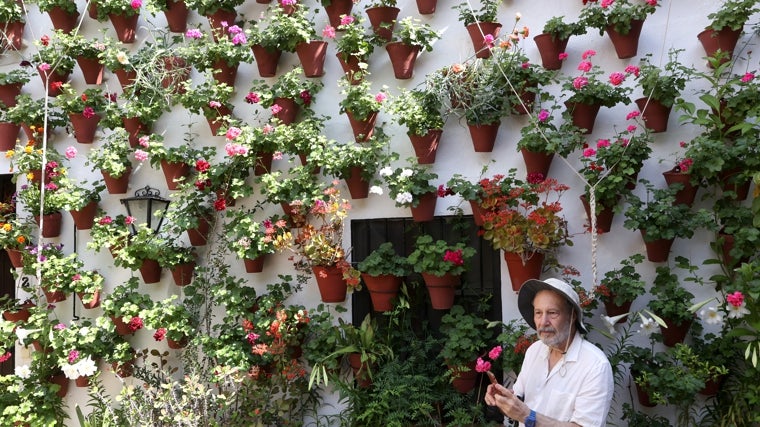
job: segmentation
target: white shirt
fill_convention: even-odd
[[[574,422],[584,427],[605,426],[614,390],[614,382],[611,366],[604,352],[591,343],[583,339],[578,332],[564,357],[558,361],[550,373],[548,367],[549,347],[539,340],[528,348],[520,373],[513,388],[516,395],[524,397],[524,402],[534,411],[565,422]]]

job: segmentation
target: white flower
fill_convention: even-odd
[[[76,365],[74,365],[66,363],[61,368],[66,378],[71,379],[75,379],[79,377],[80,375]]]
[[[728,312],[728,319],[738,319],[743,317],[746,315],[750,314],[750,312],[745,306],[746,302],[742,301],[742,303],[738,306],[733,305],[731,304],[727,304]]]
[[[644,336],[649,336],[657,330],[658,324],[653,320],[642,315],[640,316],[641,320],[641,326],[637,332],[646,335]]]
[[[517,21],[518,21],[522,18],[522,14],[519,12],[518,11],[515,15],[516,22]]]
[[[40,331],[40,329],[36,329],[30,330],[22,328],[17,328],[16,330],[16,334],[20,342],[24,343],[23,342],[31,333],[35,332]]]
[[[27,365],[23,365],[19,366],[15,366],[15,375],[19,377],[19,378],[26,379],[30,377],[32,372],[31,371],[30,367]]]
[[[406,168],[401,171],[400,177],[404,178],[411,177],[413,174],[414,173],[412,169],[410,169]]]
[[[623,313],[625,314],[618,315],[611,318],[609,316],[603,315],[601,316],[604,324],[608,329],[611,335],[615,335],[616,331],[615,326],[619,320],[628,315],[628,313]]]
[[[116,59],[120,64],[125,65],[129,64],[129,58],[126,52],[122,51],[119,51],[116,55]]]
[[[371,186],[369,189],[369,193],[372,194],[381,195],[383,194],[383,190],[382,187],[378,186],[374,185],[376,186]]]
[[[716,307],[709,307],[704,309],[699,312],[699,315],[702,320],[708,324],[713,325],[723,325],[723,318],[722,314],[718,311]]]
[[[378,174],[382,177],[390,176],[393,172],[392,168],[388,166],[386,166],[379,170]]]
[[[91,327],[84,326],[79,329],[79,334],[84,337],[86,337],[90,332]]]
[[[411,193],[407,192],[402,192],[397,195],[395,199],[396,203],[401,204],[408,204],[412,202],[413,201],[413,197]]]
[[[90,356],[85,359],[81,360],[74,365],[76,368],[80,376],[86,376],[88,377],[94,375],[97,370],[97,366]]]

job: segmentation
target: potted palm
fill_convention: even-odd
[[[620,59],[630,58],[636,55],[638,50],[638,43],[643,23],[647,16],[654,13],[659,5],[657,0],[647,0],[643,2],[627,0],[617,0],[613,2],[592,3],[585,6],[580,15],[580,21],[585,27],[597,29],[602,36],[606,30]]]
[[[461,276],[468,268],[467,261],[475,255],[475,250],[462,242],[451,244],[444,240],[435,240],[431,235],[423,234],[416,239],[414,249],[407,258],[415,273],[421,274],[430,295],[432,308],[440,310],[452,308],[456,290],[460,286]]]
[[[458,11],[458,18],[465,26],[471,39],[475,52],[476,58],[489,58],[491,54],[491,48],[495,39],[498,38],[500,30],[502,26],[497,20],[498,7],[499,3],[497,0],[482,0],[480,9],[475,11],[469,2],[461,3],[454,8]]]
[[[399,124],[407,127],[407,133],[414,148],[418,164],[429,164],[434,163],[438,146],[446,119],[441,102],[436,93],[427,89],[414,88],[410,90],[402,89],[400,94],[392,99],[388,107],[394,118]]]
[[[677,190],[671,186],[665,189],[656,189],[646,179],[639,180],[646,186],[646,195],[643,199],[634,194],[630,194],[627,198],[628,207],[625,211],[625,217],[624,228],[631,230],[639,230],[647,248],[647,258],[653,262],[663,262],[667,260],[672,243],[676,237],[685,238],[691,238],[697,229],[711,227],[713,223],[710,213],[704,209],[693,211],[688,205],[675,203],[675,194]]]
[[[397,297],[401,284],[402,279],[410,272],[410,265],[406,257],[398,255],[391,242],[384,242],[375,249],[356,266],[361,273],[362,279],[369,290],[374,310],[383,312],[393,310],[393,300]]]
[[[408,79],[412,77],[415,61],[420,51],[424,51],[431,52],[433,48],[431,43],[440,38],[440,35],[427,24],[423,23],[418,19],[407,17],[397,23],[397,27],[393,32],[391,38],[385,47],[389,55],[396,79]]]
[[[556,16],[546,20],[541,34],[535,35],[534,40],[540,53],[543,67],[549,70],[560,70],[562,63],[561,54],[565,53],[566,48],[570,37],[574,35],[582,35],[586,33],[586,28],[582,22],[565,22],[563,16]]]
[[[639,66],[639,74],[637,78],[645,96],[637,99],[635,101],[641,112],[645,125],[654,132],[663,132],[667,130],[667,124],[670,111],[684,89],[687,80],[691,74],[691,69],[681,64],[678,60],[678,54],[681,50],[669,50],[669,61],[661,68],[651,63],[651,55],[647,55],[641,62]]]
[[[431,182],[439,177],[427,167],[417,164],[415,158],[409,158],[407,167],[398,167],[394,169],[389,166],[383,168],[378,172],[388,187],[390,197],[394,200],[397,207],[410,207],[414,221],[419,222],[425,222],[433,219],[438,195],[435,187]]]

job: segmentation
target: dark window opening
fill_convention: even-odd
[[[0,296],[7,295],[11,298],[15,298],[15,284],[13,276],[11,272],[13,268],[5,250],[0,250]],[[7,203],[10,202],[12,195],[16,192],[15,184],[11,181],[12,175],[0,175],[0,200]],[[8,375],[13,374],[15,362],[13,355],[10,359],[0,364],[0,375]]]

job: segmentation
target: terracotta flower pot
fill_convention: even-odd
[[[673,347],[677,344],[683,342],[693,322],[692,320],[684,321],[677,323],[670,319],[661,316],[666,325],[666,329],[661,327],[661,331],[663,338],[663,344],[669,347]]]
[[[102,84],[105,71],[105,66],[96,60],[80,55],[75,58],[82,74],[86,84],[98,85]]]
[[[597,232],[600,233],[606,233],[610,232],[612,223],[614,218],[614,212],[612,207],[603,206],[595,212]],[[581,195],[580,198],[584,208],[589,226],[591,225],[591,207],[586,195]]]
[[[557,39],[554,35],[545,33],[534,36],[534,41],[538,48],[541,58],[543,67],[548,70],[559,70],[562,66],[563,61],[559,59],[559,55],[565,52],[566,50],[569,39]]]
[[[189,15],[189,10],[184,0],[173,1],[175,0],[170,0],[166,2],[167,7],[164,11],[164,13],[170,32],[179,33],[184,33],[187,28],[187,19]]]
[[[161,268],[159,264],[156,260],[144,259],[139,269],[144,283],[148,284],[157,283],[160,281],[161,275]]]
[[[646,238],[646,232],[642,229],[640,232],[644,241],[648,260],[652,262],[666,262],[668,259],[670,250],[674,239],[660,239],[649,241]]]
[[[263,271],[264,266],[266,257],[264,254],[254,259],[244,258],[244,263],[245,269],[247,273],[259,273]]]
[[[270,50],[258,44],[251,45],[260,77],[272,77],[276,75],[279,60],[282,53],[280,50]]]
[[[360,65],[362,60],[354,56],[350,56],[346,58],[343,57],[343,54],[337,52],[336,56],[349,82],[353,85],[357,85],[363,80],[364,74]]]
[[[548,173],[554,157],[554,153],[550,153],[530,151],[522,148],[520,151],[526,166],[526,175],[529,176],[533,174],[541,174],[544,178],[548,177]]]
[[[69,80],[70,72],[67,71],[62,73],[58,71],[42,70],[38,65],[37,69],[43,83],[46,84],[47,94],[50,97],[58,96],[61,92],[61,85]]]
[[[91,117],[86,117],[81,113],[74,114],[69,114],[69,118],[73,128],[75,139],[80,143],[85,144],[89,144],[93,142],[101,117],[97,114]]]
[[[432,164],[435,162],[437,150],[443,130],[439,129],[437,130],[431,130],[426,134],[421,136],[408,133],[411,142],[418,160],[418,164]]]
[[[272,115],[277,118],[284,124],[292,124],[296,119],[300,109],[299,105],[297,104],[295,100],[287,98],[275,98],[273,103],[280,107],[280,111]]]
[[[485,40],[485,35],[492,35],[495,41],[498,37],[502,26],[500,23],[486,22],[476,22],[466,26],[469,35],[477,58],[489,58],[491,55],[491,48],[494,44],[488,45]]]
[[[205,246],[208,240],[208,236],[210,231],[210,224],[207,218],[203,217],[198,217],[198,226],[194,228],[187,230],[188,237],[190,242],[192,246]]]
[[[331,266],[313,266],[312,269],[318,285],[322,301],[328,303],[337,303],[345,300],[347,289],[347,285],[342,275],[342,271],[336,265]]]
[[[190,262],[177,265],[171,269],[172,278],[176,286],[185,286],[191,283],[192,281],[196,264],[195,262]]]
[[[230,65],[224,60],[216,60],[213,65],[213,71],[212,75],[215,81],[221,84],[222,83],[226,84],[229,86],[234,87],[236,78],[238,72],[239,64]]]
[[[639,40],[644,21],[633,19],[630,24],[630,31],[626,34],[622,34],[617,32],[612,25],[607,26],[606,31],[616,51],[618,58],[623,59],[630,58],[636,56],[638,49]]]
[[[435,214],[435,209],[437,202],[437,195],[434,191],[420,196],[417,196],[419,200],[417,206],[410,206],[412,217],[414,222],[424,222],[433,221]]]
[[[601,105],[596,104],[592,105],[572,102],[566,102],[565,104],[571,115],[573,125],[581,129],[585,129],[584,134],[588,134],[592,133],[595,123],[596,118],[601,107]]]
[[[419,13],[423,15],[434,14],[436,10],[437,0],[416,0],[417,9]]]
[[[362,273],[362,278],[369,291],[374,311],[383,312],[389,311],[393,309],[392,302],[398,295],[402,279],[399,277],[391,275],[383,275],[375,276]]]
[[[476,362],[474,360],[466,365],[467,371],[459,369],[453,366],[449,366],[449,369],[452,373],[452,385],[457,392],[465,394],[474,389],[477,381],[478,373],[475,369]]]
[[[368,117],[363,120],[356,119],[350,111],[346,111],[346,116],[347,116],[355,138],[357,142],[366,142],[371,138],[374,132],[374,129],[378,114],[377,112],[370,113]]]
[[[16,144],[21,127],[19,125],[12,123],[0,123],[0,151],[6,151],[14,149]]]
[[[460,275],[445,274],[440,276],[423,272],[421,273],[429,294],[431,301],[431,305],[433,309],[442,310],[450,309],[453,305],[455,297],[456,290],[460,285]]]
[[[69,13],[58,6],[54,6],[47,12],[54,28],[60,30],[65,33],[70,33],[77,25],[79,16],[79,12]]]
[[[385,48],[388,53],[396,79],[409,79],[412,77],[415,63],[420,50],[419,46],[408,45],[401,42],[393,42],[386,44]]]
[[[361,353],[351,353],[348,355],[349,365],[351,366],[357,385],[361,388],[369,388],[372,384],[372,380],[368,372],[370,368],[368,362],[361,362]]]
[[[14,268],[19,268],[23,267],[23,254],[19,251],[14,249],[6,248],[6,252],[10,260],[11,264]]]
[[[504,256],[507,266],[512,288],[514,292],[519,292],[523,283],[530,279],[538,279],[541,273],[544,259],[544,253],[533,253],[530,257],[523,260],[519,254],[505,251]]]
[[[340,24],[341,15],[349,15],[353,8],[353,4],[354,4],[352,0],[331,0],[329,4],[325,8],[331,26],[337,28]]]
[[[232,10],[226,9],[217,9],[214,13],[208,14],[207,17],[215,42],[221,37],[228,37],[224,23],[228,26],[233,25],[237,18],[237,11],[233,9]]]
[[[743,29],[741,28],[734,30],[729,27],[725,27],[717,32],[710,28],[706,29],[698,34],[697,37],[704,49],[707,57],[714,57],[719,50],[726,53],[718,63],[722,64],[732,60],[733,53]],[[708,60],[708,66],[712,67]]]
[[[97,212],[98,206],[98,202],[94,200],[91,201],[81,209],[77,211],[71,210],[69,212],[73,220],[75,225],[78,230],[90,230],[93,225],[95,216]]]
[[[675,168],[663,173],[664,179],[669,186],[677,183],[683,186],[675,195],[676,200],[675,201],[676,204],[685,204],[689,206],[692,206],[696,196],[699,187],[691,184],[691,176],[686,173],[677,172]]]
[[[135,14],[131,16],[125,16],[125,15],[110,13],[109,18],[120,42],[129,44],[135,42],[137,23],[139,18],[139,14]]]
[[[61,232],[61,227],[62,215],[59,211],[51,214],[46,214],[42,216],[42,221],[40,221],[39,215],[35,215],[35,220],[39,226],[40,222],[42,222],[42,237],[48,238],[52,238],[59,237]]]
[[[131,173],[131,167],[128,167],[126,171],[119,177],[113,177],[108,173],[104,171],[101,171],[109,194],[125,194],[127,190]]]
[[[646,127],[654,133],[665,132],[667,128],[669,117],[672,107],[666,107],[656,100],[645,98],[640,98],[635,100],[635,102],[640,111]]]
[[[475,152],[492,152],[495,144],[499,128],[501,123],[500,122],[490,123],[492,124],[467,124]]]
[[[15,22],[0,23],[0,29],[4,35],[0,35],[0,52],[1,52],[7,49],[18,50],[22,47],[22,43],[25,26],[24,22],[15,21]]]
[[[318,40],[313,40],[307,43],[300,43],[296,48],[296,52],[303,69],[305,77],[320,77],[324,75],[324,65],[326,57],[327,47],[327,42]]]
[[[190,165],[184,162],[169,162],[162,159],[161,162],[161,167],[169,190],[177,190],[183,178],[185,178],[190,172]]]
[[[368,198],[370,183],[362,177],[363,168],[359,167],[352,167],[350,174],[345,180],[352,199],[363,199]]]
[[[89,295],[82,292],[78,292],[77,294],[81,301],[84,308],[88,309],[92,309],[100,306],[100,291],[96,291]],[[90,297],[92,297],[89,302],[85,303],[83,299]]]
[[[381,6],[377,7],[370,7],[365,10],[368,17],[374,33],[382,40],[386,42],[390,41],[392,36],[392,32],[395,26],[400,9],[396,7],[388,6]]]
[[[4,84],[0,85],[0,100],[5,106],[9,108],[15,106],[17,103],[16,98],[21,92],[23,85],[22,83],[12,83],[8,84]]]

